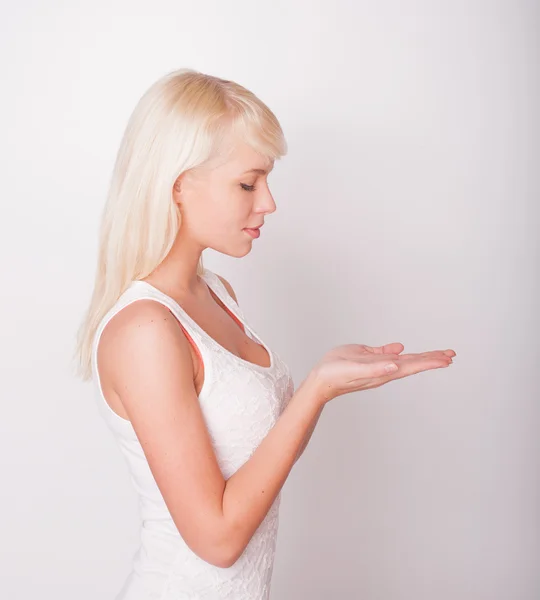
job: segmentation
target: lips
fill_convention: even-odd
[[[258,227],[256,228],[245,228],[244,231],[254,238],[258,238],[260,235],[260,228]]]

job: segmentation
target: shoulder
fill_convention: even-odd
[[[182,361],[189,373],[193,374],[193,367],[189,347],[189,343],[168,307],[155,300],[149,299],[140,299],[127,305],[118,312],[109,320],[102,333],[100,345],[100,353],[105,362],[119,372],[130,375],[136,371],[152,364],[170,362],[172,358]]]
[[[153,299],[141,298],[128,304],[122,308],[111,317],[103,331],[103,337],[117,338],[119,336],[126,338],[133,338],[151,335],[165,329],[170,328],[170,323],[174,323],[174,318],[167,306]]]

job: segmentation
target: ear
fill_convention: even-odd
[[[196,182],[196,175],[193,169],[188,170],[183,172],[178,176],[173,185],[172,193],[174,202],[180,206],[185,205],[188,197],[192,195],[192,190]]]
[[[173,187],[172,193],[174,202],[178,204],[179,206],[182,202],[182,198],[181,194],[182,188],[182,182],[183,174],[181,174],[175,181]]]

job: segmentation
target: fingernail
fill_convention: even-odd
[[[392,363],[385,365],[384,369],[388,372],[396,371],[398,368],[396,364]]]

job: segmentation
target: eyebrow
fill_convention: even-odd
[[[269,171],[263,169],[257,168],[253,168],[249,170],[244,172],[243,174],[251,173],[255,173],[263,175],[266,175]]]

